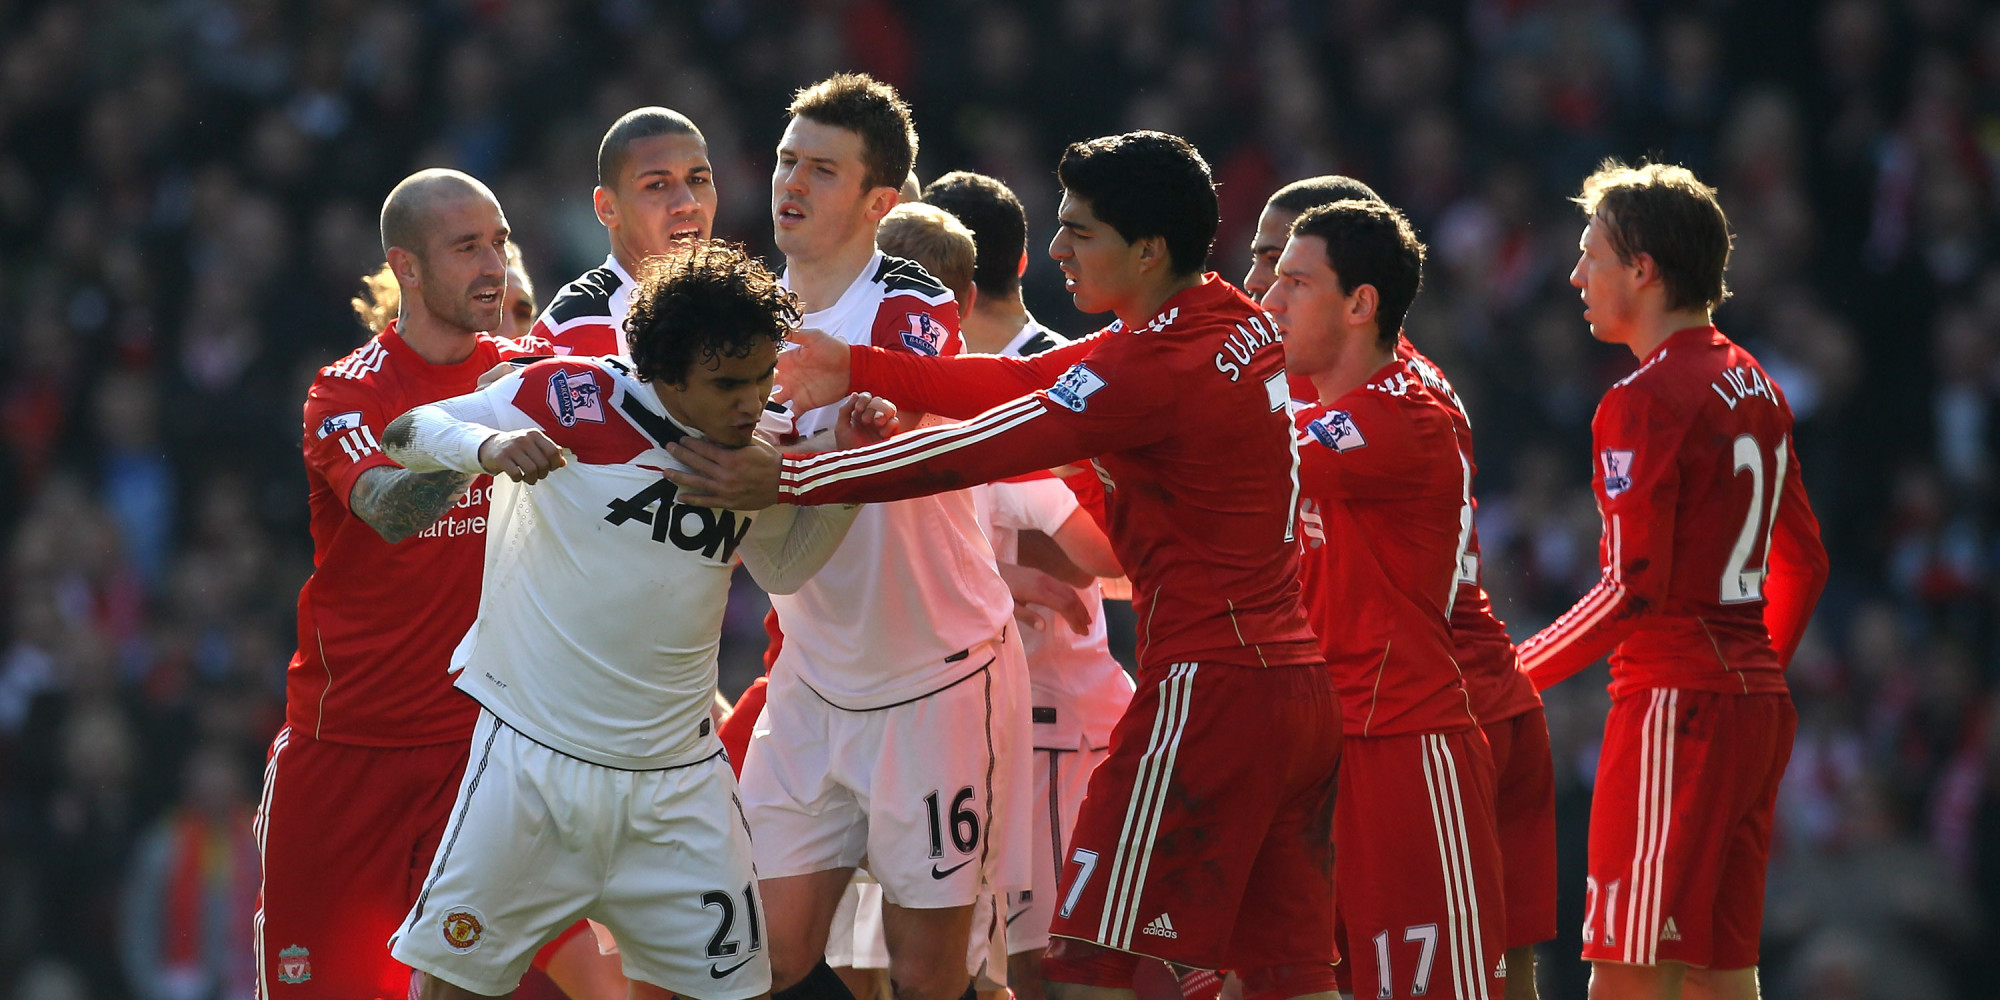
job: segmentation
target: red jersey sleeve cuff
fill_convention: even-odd
[[[400,467],[384,453],[374,452],[354,463],[336,479],[330,480],[329,484],[340,499],[343,506],[347,507],[351,513],[351,493],[354,486],[365,472],[378,467]]]

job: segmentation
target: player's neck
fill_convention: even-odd
[[[791,290],[798,295],[804,312],[816,312],[832,307],[861,274],[875,253],[874,231],[872,225],[825,256],[809,258],[786,256],[786,281]]]
[[[1660,345],[1677,332],[1684,329],[1709,326],[1713,322],[1710,313],[1704,309],[1652,312],[1639,318],[1626,345],[1642,362],[1656,352]]]
[[[477,332],[464,330],[443,322],[424,309],[413,311],[405,307],[397,322],[396,332],[406,344],[426,362],[436,365],[458,364],[470,357],[476,346]]]
[[[1159,312],[1164,303],[1181,292],[1201,284],[1205,277],[1200,271],[1187,276],[1169,276],[1157,283],[1142,290],[1124,303],[1114,308],[1114,312],[1127,330],[1140,328],[1150,322]]]
[[[1335,364],[1328,369],[1308,375],[1322,403],[1329,404],[1365,383],[1368,377],[1393,361],[1395,357],[1394,344],[1385,347],[1379,344],[1379,339],[1370,329],[1365,335],[1356,337],[1343,347]]]
[[[1027,312],[1018,292],[1009,296],[981,294],[977,296],[973,310],[961,319],[961,334],[967,353],[991,354],[1000,352],[1018,335],[1028,320]]]
[[[640,256],[629,247],[618,237],[614,230],[610,235],[609,243],[611,256],[627,275],[636,277],[639,269]]]

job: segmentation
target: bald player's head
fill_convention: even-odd
[[[467,334],[498,329],[507,280],[507,247],[511,233],[497,199],[486,185],[462,171],[427,168],[398,183],[385,200],[380,223],[383,252],[401,290],[402,331],[407,338],[416,329]]]
[[[380,214],[380,237],[385,258],[391,248],[400,247],[421,257],[425,255],[427,238],[437,221],[441,210],[449,203],[465,200],[482,200],[498,209],[498,199],[483,182],[461,171],[445,168],[431,168],[416,172],[397,184],[385,200]]]
[[[629,160],[634,142],[661,136],[690,136],[705,143],[705,139],[690,118],[677,111],[659,106],[649,106],[632,110],[619,118],[607,131],[601,140],[597,158],[598,185],[614,190]]]

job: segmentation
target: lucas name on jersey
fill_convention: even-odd
[[[1718,379],[1709,385],[1732,411],[1742,402],[1754,398],[1761,398],[1774,405],[1779,405],[1775,387],[1760,369],[1748,366],[1736,366],[1722,371]]]

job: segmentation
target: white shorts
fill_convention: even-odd
[[[764,710],[753,731],[741,776],[744,805],[756,836],[756,863],[762,878],[774,878],[865,866],[882,888],[886,901],[908,908],[942,908],[973,904],[986,886],[1002,891],[1029,887],[1031,749],[1027,678],[1018,643],[1011,638],[974,647],[971,654],[986,661],[980,669],[945,688],[900,704],[857,712],[827,703],[790,671],[779,671],[771,678]]]
[[[1049,943],[1049,930],[1054,913],[1064,847],[1075,824],[1091,772],[1110,754],[1108,748],[1081,750],[1035,750],[1034,779],[1033,887],[1030,891],[1008,893],[1006,949],[1010,955],[1046,948]]]
[[[396,960],[474,993],[501,996],[513,992],[539,948],[581,917],[599,921],[615,934],[625,976],[703,1000],[747,1000],[771,989],[765,927],[748,832],[729,765],[722,753],[696,763],[662,770],[627,771],[585,762],[547,748],[482,711],[452,817],[417,902],[389,943]]]
[[[833,918],[825,952],[826,963],[834,968],[889,969],[890,962],[882,913],[883,899],[881,888],[865,870],[857,871],[844,892]],[[974,906],[967,960],[967,973],[975,978],[975,988],[986,993],[1007,987],[1004,925],[996,917],[995,894],[984,892]]]

